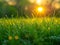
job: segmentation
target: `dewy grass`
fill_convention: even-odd
[[[0,44],[3,45],[18,45],[16,44],[21,45],[59,45],[60,41],[60,18],[35,18],[31,19],[33,18],[29,19],[31,18],[26,19],[23,18],[19,19],[0,19]]]

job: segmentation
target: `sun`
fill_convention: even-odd
[[[43,10],[43,7],[38,7],[37,10],[39,12],[43,12],[44,8]]]
[[[45,17],[46,15],[45,16],[46,12],[46,8],[43,6],[40,6],[36,7],[36,13],[37,15],[35,16],[41,17]]]

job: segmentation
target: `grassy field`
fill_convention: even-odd
[[[59,45],[60,41],[60,18],[56,18],[52,17],[54,18],[33,18],[29,19],[31,18],[26,19],[22,18],[16,19],[18,18],[14,19],[15,18],[11,19],[0,19],[0,45]]]

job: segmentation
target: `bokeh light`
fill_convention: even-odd
[[[28,10],[28,6],[25,6],[25,10]]]
[[[14,5],[12,6],[16,5],[16,2],[13,0],[6,0],[6,2],[10,5]]]
[[[31,3],[34,3],[36,1],[34,0],[27,0]]]
[[[55,6],[56,9],[59,9],[60,8],[60,4],[56,3]]]
[[[36,2],[39,6],[42,2],[42,0],[36,0]]]
[[[60,7],[60,2],[59,4],[60,0],[55,0],[52,5],[55,9],[59,9]]]
[[[11,5],[16,5],[16,2],[9,1],[8,4]]]

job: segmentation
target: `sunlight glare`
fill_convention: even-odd
[[[38,12],[42,12],[43,11],[43,7],[38,7]]]

